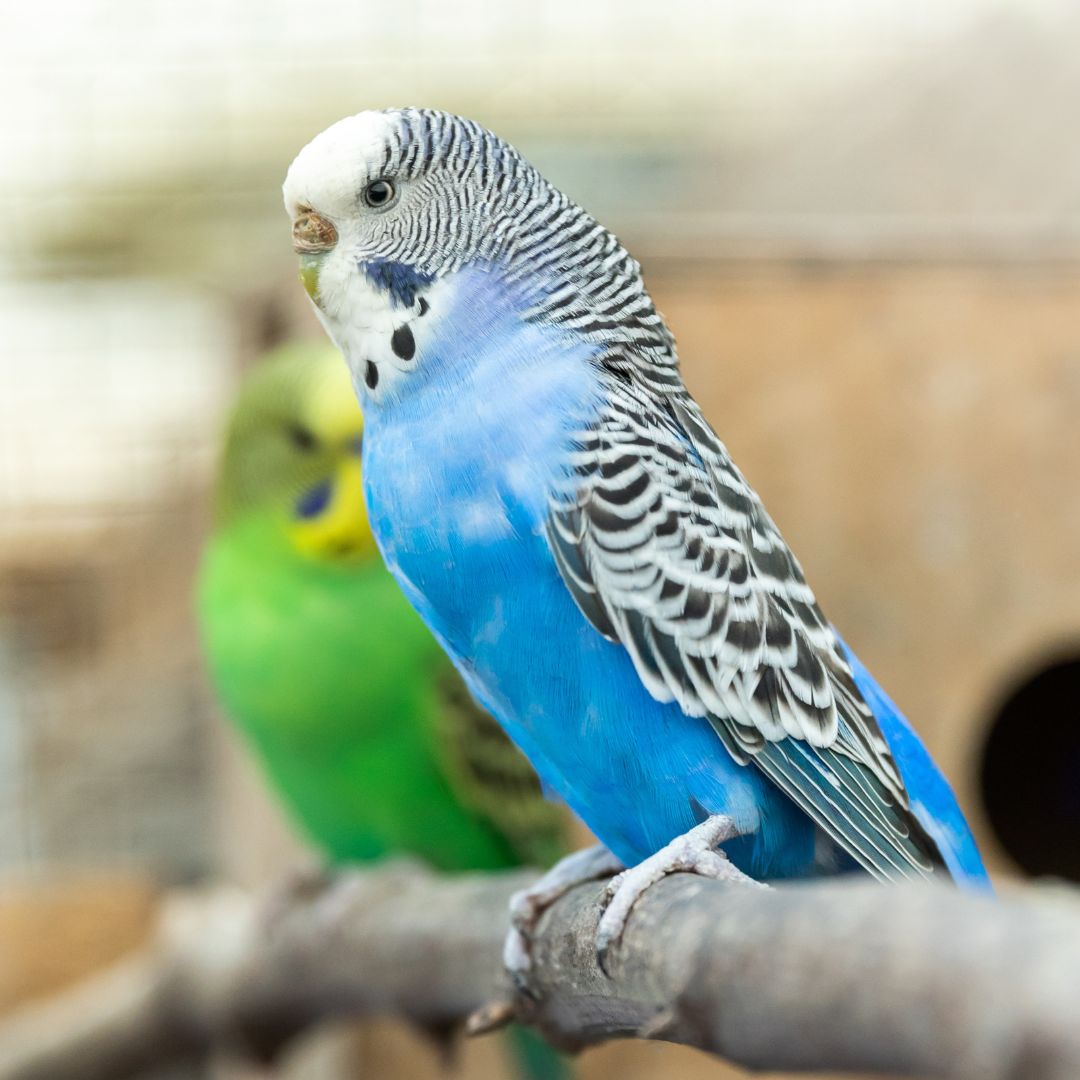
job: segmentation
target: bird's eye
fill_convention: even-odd
[[[309,452],[315,449],[317,445],[317,440],[314,434],[306,427],[298,423],[288,425],[287,431],[288,437],[294,447],[304,452]]]
[[[294,222],[292,232],[294,251],[299,254],[311,254],[327,251],[334,247],[338,240],[338,234],[333,223],[310,209],[303,209]]]
[[[390,181],[381,178],[372,181],[363,190],[363,200],[367,206],[376,209],[385,209],[395,201],[397,193],[395,187]]]

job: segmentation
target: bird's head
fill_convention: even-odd
[[[668,349],[671,341],[641,283],[639,267],[614,237],[542,177],[509,144],[470,120],[426,108],[362,112],[332,125],[303,148],[290,167],[283,190],[303,282],[327,330],[344,353],[357,379],[377,399],[423,361],[421,341],[452,297],[445,286],[464,267],[500,272],[508,285],[503,293],[526,318],[545,319],[585,335],[626,334]]]
[[[360,456],[363,422],[347,369],[338,351],[321,343],[298,343],[276,350],[255,367],[243,384],[229,420],[216,490],[216,514],[219,527],[247,517],[268,521],[297,553],[304,557],[330,562],[363,560],[376,553],[364,506]]]

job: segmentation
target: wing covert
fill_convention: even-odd
[[[566,822],[558,806],[545,797],[537,773],[495,720],[476,703],[457,671],[447,662],[437,681],[439,705],[436,715],[435,729],[443,771],[457,800],[472,812],[486,819],[507,841],[522,863],[546,867],[566,851]]]
[[[929,875],[941,867],[940,855],[910,812],[903,783],[876,720],[857,689],[835,633],[822,614],[792,552],[688,394],[669,386],[663,394],[633,379],[610,379],[601,414],[574,439],[569,482],[553,494],[547,527],[549,543],[562,576],[583,613],[600,633],[626,647],[645,686],[658,701],[676,702],[685,713],[707,719],[737,761],[760,768],[819,825],[873,874],[883,878]]]

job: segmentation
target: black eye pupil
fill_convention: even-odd
[[[288,436],[295,447],[305,452],[313,450],[317,446],[317,441],[313,433],[307,428],[300,424],[291,424],[288,428]]]
[[[380,207],[389,203],[394,198],[394,187],[390,182],[381,179],[370,182],[364,192],[364,199],[369,206]]]

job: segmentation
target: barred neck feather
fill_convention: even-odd
[[[671,386],[671,377],[660,377],[658,370],[678,364],[673,338],[644,286],[640,266],[613,234],[546,180],[514,148],[474,122],[436,110],[393,110],[397,123],[386,143],[383,170],[412,179],[421,176],[432,160],[438,160],[457,180],[448,193],[430,204],[431,217],[421,235],[401,236],[386,258],[405,259],[422,266],[440,264],[439,272],[457,269],[467,260],[498,265],[509,285],[524,289],[532,301],[525,317],[579,333],[605,347],[600,361],[624,369],[630,352],[648,379]],[[455,237],[447,251],[446,235]]]

